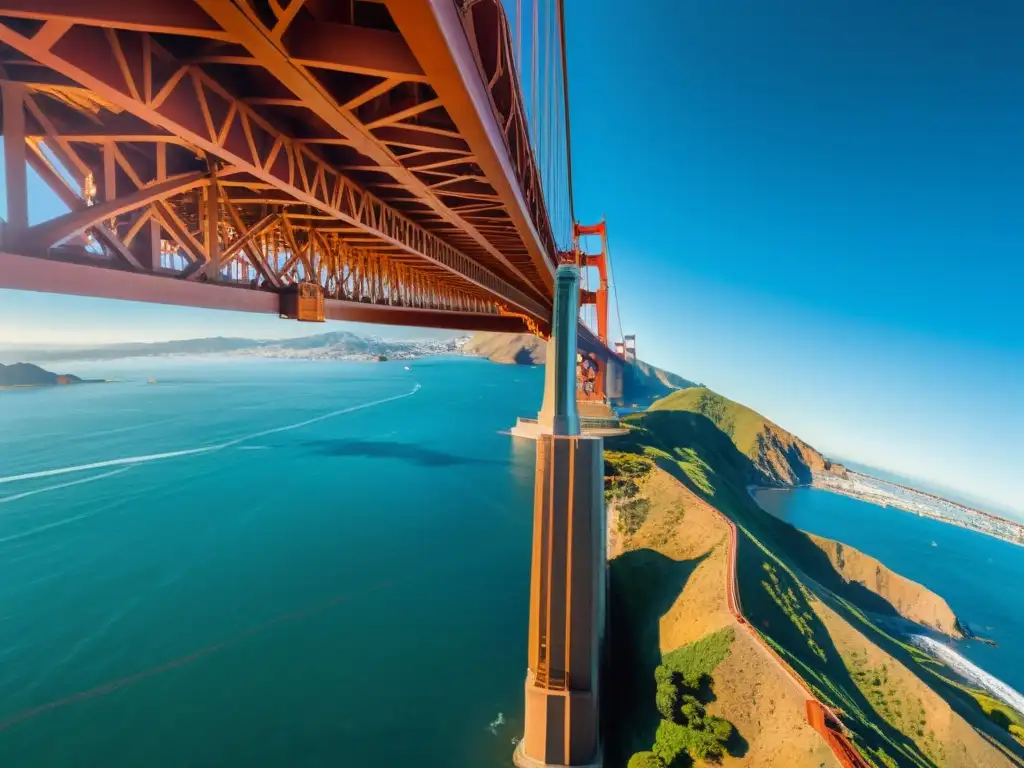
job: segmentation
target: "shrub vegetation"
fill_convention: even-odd
[[[653,671],[656,684],[656,706],[662,718],[651,750],[634,754],[629,763],[629,768],[644,768],[648,766],[678,768],[689,765],[693,760],[716,761],[723,757],[735,733],[733,725],[727,719],[707,714],[702,696],[708,701],[713,681],[710,674],[729,653],[734,636],[733,629],[727,628],[665,655],[662,663]]]

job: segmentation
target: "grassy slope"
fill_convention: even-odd
[[[760,471],[749,452],[758,423],[771,424],[747,409],[727,402],[724,413],[713,403],[711,417],[702,413],[700,390],[673,394],[650,412],[630,417],[631,434],[607,441],[607,448],[646,456],[735,521],[740,529],[738,572],[743,605],[754,627],[773,643],[824,700],[844,711],[858,747],[877,766],[1003,766],[1024,754],[1007,732],[986,718],[975,697],[950,679],[950,671],[881,631],[864,612],[896,613],[886,600],[858,584],[845,582],[819,547],[807,536],[761,511],[746,492],[746,482]],[[885,664],[892,682],[880,694],[873,692],[873,677],[865,683],[854,653],[868,655],[874,665]],[[923,703],[925,724],[905,722],[894,714],[897,699],[902,710]],[[718,428],[732,419],[731,436]]]
[[[739,449],[753,459],[756,453],[758,436],[770,422],[755,411],[717,394],[704,386],[672,394],[652,405],[651,411],[688,411],[705,415],[730,436]]]
[[[825,461],[821,454],[798,438],[749,408],[728,399],[704,387],[697,387],[676,392],[653,404],[649,410],[659,412],[690,413],[704,417],[730,438],[736,448],[750,459],[757,471],[749,477],[751,483],[774,485],[790,485],[810,482],[811,472],[823,470]]]
[[[611,589],[610,690],[604,701],[610,702],[607,767],[623,766],[630,754],[651,748],[660,717],[655,708],[654,668],[660,663],[690,664],[708,639],[731,632],[733,639],[727,656],[708,665],[714,701],[706,705],[709,714],[727,718],[736,728],[737,736],[722,764],[726,766],[757,766],[767,768],[794,768],[802,766],[837,768],[829,750],[803,718],[803,697],[745,630],[738,627],[728,610],[726,592],[728,526],[703,499],[672,475],[648,463],[646,471],[622,454],[608,453],[608,471],[632,475],[636,481],[615,499],[610,517],[614,520],[623,504],[643,500],[647,506],[633,531],[614,530],[610,547]]]

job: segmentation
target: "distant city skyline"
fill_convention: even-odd
[[[624,330],[637,335],[638,356],[752,407],[829,455],[840,456],[954,489],[1024,517],[1019,475],[1024,456],[1024,332],[1019,299],[1024,277],[1024,85],[1024,50],[1017,40],[1024,9],[991,0],[957,4],[821,3],[686,3],[652,0],[623,15],[611,0],[596,0],[585,8],[567,8],[577,217],[586,223],[607,217]],[[0,294],[0,343],[84,343],[226,336],[272,338],[313,333],[315,329],[264,316],[4,292]],[[58,212],[34,179],[30,212],[35,221]],[[395,330],[375,327],[370,333],[388,337]]]

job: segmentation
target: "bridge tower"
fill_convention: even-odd
[[[580,433],[575,387],[579,287],[579,271],[575,264],[560,264],[555,277],[554,319],[546,366],[544,403],[538,417],[547,432],[537,436],[537,446],[527,670],[525,689],[525,732],[514,756],[517,767],[600,766],[599,701],[599,668],[605,628],[605,512],[603,496],[603,438]]]
[[[597,286],[591,290],[589,286],[580,291],[580,306],[594,306],[596,310],[597,337],[604,346],[609,347],[609,326],[608,322],[609,300],[609,255],[606,222],[602,221],[593,225],[573,224],[574,247],[580,269],[585,274],[586,268],[596,268],[598,275]],[[623,387],[623,368],[615,358],[606,358],[601,360],[593,359],[598,368],[590,391],[582,390],[577,395],[582,402],[581,416],[610,417],[609,401],[621,399]],[[589,235],[600,236],[601,248],[597,253],[586,253],[581,246],[580,238]]]
[[[598,270],[599,281],[596,290],[585,290],[581,292],[581,305],[595,305],[597,316],[597,334],[603,344],[608,344],[608,280],[607,257],[608,252],[607,241],[606,223],[602,221],[594,225],[574,224],[574,237],[576,249],[579,254],[581,268],[594,267]],[[601,249],[598,253],[590,254],[583,252],[579,245],[579,238],[586,235],[599,235],[601,239]]]

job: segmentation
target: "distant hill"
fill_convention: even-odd
[[[636,360],[634,364],[628,368],[624,379],[625,399],[630,403],[635,403],[639,405],[647,405],[656,400],[679,390],[683,390],[698,386],[694,382],[641,360]]]
[[[547,343],[541,339],[530,334],[510,334],[483,332],[473,335],[463,348],[463,354],[487,358],[494,362],[525,365],[540,365],[545,363]],[[695,386],[691,381],[642,361],[638,361],[628,369],[624,380],[625,400],[629,403],[645,404],[677,390]]]
[[[543,365],[546,360],[547,342],[531,334],[510,334],[486,332],[481,332],[472,336],[463,347],[463,354],[479,357],[486,357],[492,361],[507,364],[532,365]]]
[[[270,346],[286,346],[290,348],[300,348],[314,346],[326,346],[337,340],[349,337],[360,338],[346,332],[338,332],[297,339],[277,340],[262,340],[227,337],[217,337],[146,343],[122,343],[79,349],[33,350],[32,358],[44,361],[74,358],[78,360],[107,360],[131,357],[144,357],[187,354],[191,355],[224,353]]]
[[[338,355],[388,355],[430,351],[443,352],[446,345],[455,348],[454,337],[450,342],[432,341],[388,341],[365,337],[346,331],[336,331],[304,337],[268,340],[231,337],[217,337],[146,343],[120,343],[87,348],[61,348],[19,349],[16,354],[43,362],[62,360],[110,360],[138,357],[154,357],[178,355],[233,354],[262,354],[266,357],[281,353],[285,356],[302,357],[303,353],[323,350]],[[0,350],[0,358],[15,352]]]
[[[749,408],[726,398],[704,387],[695,387],[676,392],[652,404],[650,411],[655,412],[662,411],[687,412],[704,416],[733,441],[736,447],[751,460],[758,474],[750,480],[759,484],[787,486],[812,482],[811,472],[824,472],[829,464],[823,455],[803,441]]]
[[[35,365],[27,363],[17,363],[6,366],[0,363],[0,387],[25,387],[80,383],[82,380],[78,377],[68,374],[58,374],[47,371]]]

